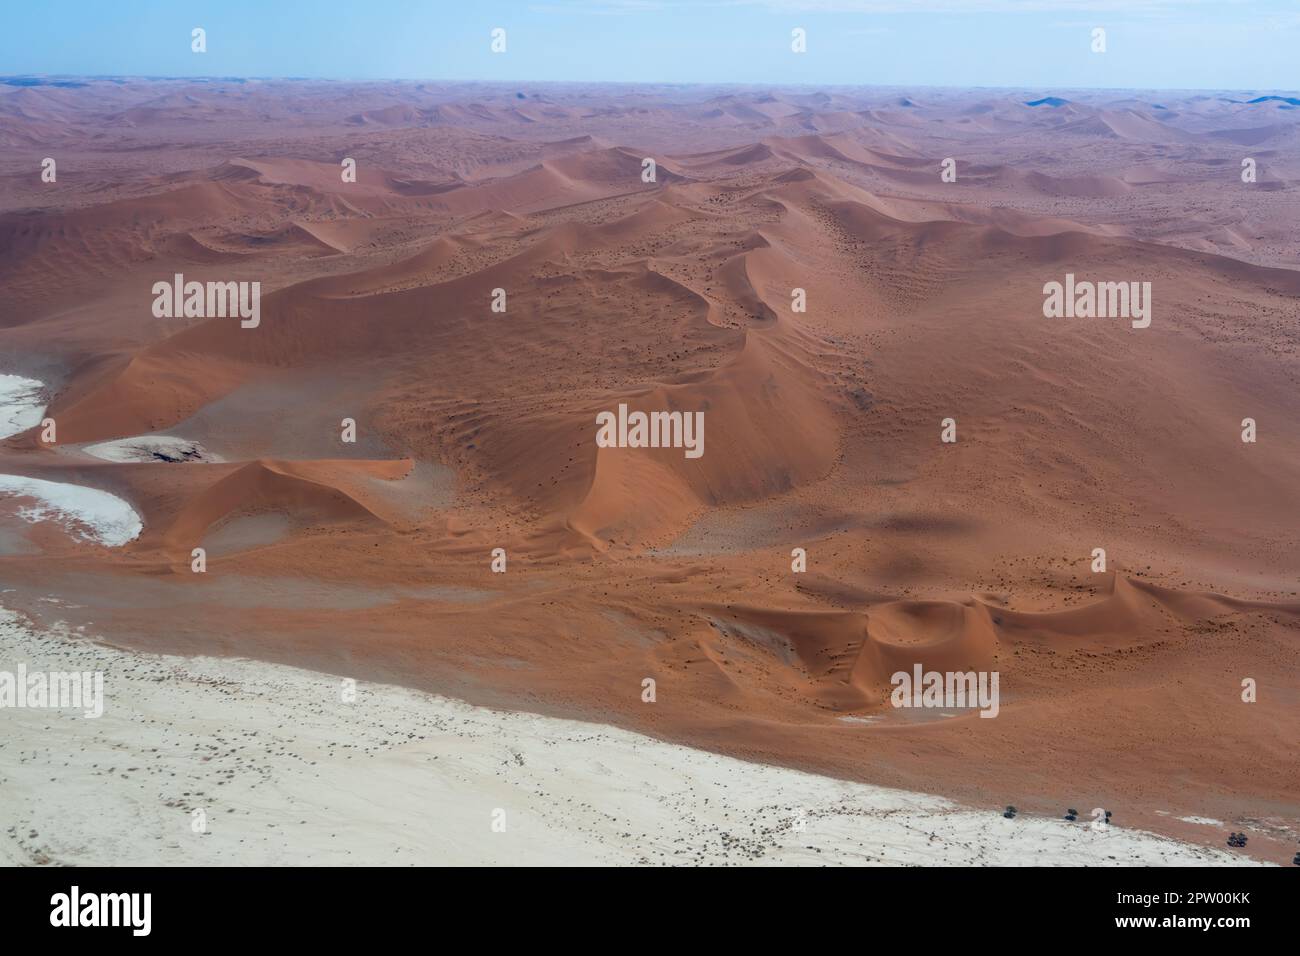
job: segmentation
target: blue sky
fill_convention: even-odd
[[[9,0],[0,13],[0,74],[295,76],[335,78],[530,81],[713,82],[783,85],[806,84],[1297,90],[1300,85],[1300,0],[532,0],[213,0]],[[208,53],[190,52],[190,30],[198,25],[207,30]],[[789,37],[796,26],[807,30],[808,53],[792,54]],[[1107,53],[1094,55],[1089,47],[1093,27],[1107,29]],[[507,53],[489,52],[492,28],[506,29]]]

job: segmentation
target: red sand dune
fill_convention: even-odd
[[[30,430],[0,443],[0,471],[90,484],[125,496],[143,516],[145,533],[115,552],[12,523],[34,549],[0,556],[0,580],[29,592],[59,586],[119,643],[184,652],[232,651],[450,692],[476,702],[600,720],[747,757],[1027,810],[1107,805],[1133,824],[1200,840],[1177,816],[1297,820],[1300,779],[1293,752],[1300,697],[1300,577],[1295,534],[1300,467],[1296,318],[1300,313],[1300,242],[1281,201],[1300,177],[1291,119],[1195,99],[1067,94],[1065,105],[1028,107],[1039,95],[666,91],[628,103],[609,90],[431,92],[432,88],[257,84],[238,95],[159,80],[0,93],[0,148],[10,169],[31,168],[31,141],[95,131],[94,147],[65,145],[58,188],[41,185],[36,171],[0,181],[0,372],[38,374],[50,387],[57,446]],[[912,668],[1001,672],[1000,716],[905,721],[888,704],[891,674]],[[1154,321],[1044,318],[1044,283],[1078,278],[1152,283]],[[618,407],[705,414],[705,452],[598,447],[595,416]],[[261,282],[259,327],[226,317],[154,318],[150,288],[180,272],[191,280]],[[366,589],[365,609],[225,604],[221,590],[249,575]],[[155,432],[199,440],[224,462],[112,464],[81,455],[77,445]],[[157,580],[197,591],[183,629],[159,623]],[[1291,853],[1282,836],[1251,839],[1251,852],[1279,860]],[[1241,151],[1260,146],[1258,183],[1240,181]],[[191,548],[212,545],[207,575],[188,574]],[[191,123],[223,135],[182,151]],[[655,708],[639,702],[643,676],[660,684]],[[492,548],[510,555],[507,574],[491,573]],[[358,158],[357,182],[340,179],[343,156]],[[1239,440],[1244,417],[1259,423],[1258,443]],[[807,549],[808,573],[791,572],[793,548]],[[1245,677],[1259,683],[1258,703],[1240,702]],[[938,440],[946,417],[957,419],[958,442]],[[340,441],[344,418],[356,420],[357,442]],[[476,600],[415,595],[458,588]],[[656,159],[656,182],[641,180],[643,158]],[[1105,573],[1090,570],[1096,547],[1109,555]]]

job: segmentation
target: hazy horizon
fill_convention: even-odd
[[[1070,93],[1101,94],[1130,92],[1137,93],[1190,93],[1291,94],[1300,93],[1300,87],[1102,87],[1028,85],[953,85],[918,83],[905,84],[777,83],[747,82],[673,82],[594,80],[484,80],[459,77],[375,77],[263,75],[185,75],[53,73],[0,74],[0,83],[17,86],[29,85],[9,81],[28,79],[94,81],[140,80],[152,82],[240,82],[331,83],[361,85],[412,85],[439,84],[448,86],[515,87],[553,87],[598,86],[656,89],[666,88],[689,89],[723,89],[781,91],[815,90],[946,91],[982,91],[1015,93],[1036,90]],[[30,86],[57,85],[54,81]]]
[[[303,79],[367,81],[906,87],[1014,89],[1253,90],[1294,89],[1293,51],[1300,36],[1300,7],[1280,0],[1133,0],[733,0],[686,4],[677,0],[553,0],[536,3],[485,3],[466,8],[401,0],[354,5],[335,0],[309,4],[293,0],[269,8],[246,0],[178,4],[146,0],[121,10],[83,0],[57,0],[42,7],[9,9],[0,43],[0,75]],[[191,30],[206,30],[206,53],[191,52]],[[806,51],[797,55],[790,47],[793,29],[805,30]],[[491,31],[505,29],[505,52],[491,52]],[[1106,52],[1092,51],[1096,28],[1106,30]]]

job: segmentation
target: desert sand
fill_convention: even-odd
[[[942,851],[898,838],[895,857],[875,846],[858,859],[1006,861],[996,809],[1012,803],[1041,825],[1041,860],[1097,859],[1098,849],[1051,823],[1068,807],[1111,809],[1122,826],[1264,862],[1290,863],[1300,840],[1300,566],[1296,536],[1300,479],[1299,113],[1277,97],[1222,93],[454,85],[124,79],[0,88],[0,401],[0,476],[0,590],[39,630],[60,621],[131,653],[248,669],[295,690],[349,678],[435,713],[511,726],[531,754],[545,738],[503,714],[530,713],[571,743],[582,720],[612,753],[654,754],[648,780],[740,760],[756,782],[750,815],[808,779],[810,807],[904,790],[947,821]],[[1000,713],[914,716],[889,706],[890,674],[913,667],[1000,672]],[[596,415],[619,407],[705,414],[706,449],[597,447]],[[125,541],[96,542],[75,519],[34,521],[33,481],[97,490],[127,504],[142,526]],[[1151,320],[1044,317],[1044,285],[1066,280],[1151,283]],[[158,315],[153,287],[179,276],[198,283],[260,283],[260,318]],[[530,853],[628,861],[615,831],[570,856],[539,836]],[[437,752],[415,746],[375,760],[403,781]],[[488,863],[494,843],[439,847],[434,833],[427,852]],[[675,839],[663,799],[635,817]],[[331,771],[340,819],[354,812],[344,769]],[[168,708],[166,698],[128,697],[128,714]],[[232,862],[240,852],[215,830],[207,840]],[[138,858],[179,859],[167,839]],[[58,159],[57,182],[40,180],[45,156]],[[1227,851],[1230,831],[1248,832],[1248,847]]]

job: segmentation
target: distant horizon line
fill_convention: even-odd
[[[22,86],[7,81],[29,79],[51,79],[121,81],[133,80],[195,82],[260,82],[366,84],[426,84],[494,86],[588,87],[597,86],[628,87],[733,88],[776,90],[909,90],[913,89],[1015,91],[1049,90],[1075,92],[1230,93],[1298,93],[1300,88],[1246,87],[1143,87],[1121,86],[1108,87],[1054,86],[995,86],[926,84],[759,83],[731,81],[575,80],[540,80],[413,78],[394,77],[380,78],[319,76],[195,75],[37,73],[28,73],[0,74],[0,84]]]

